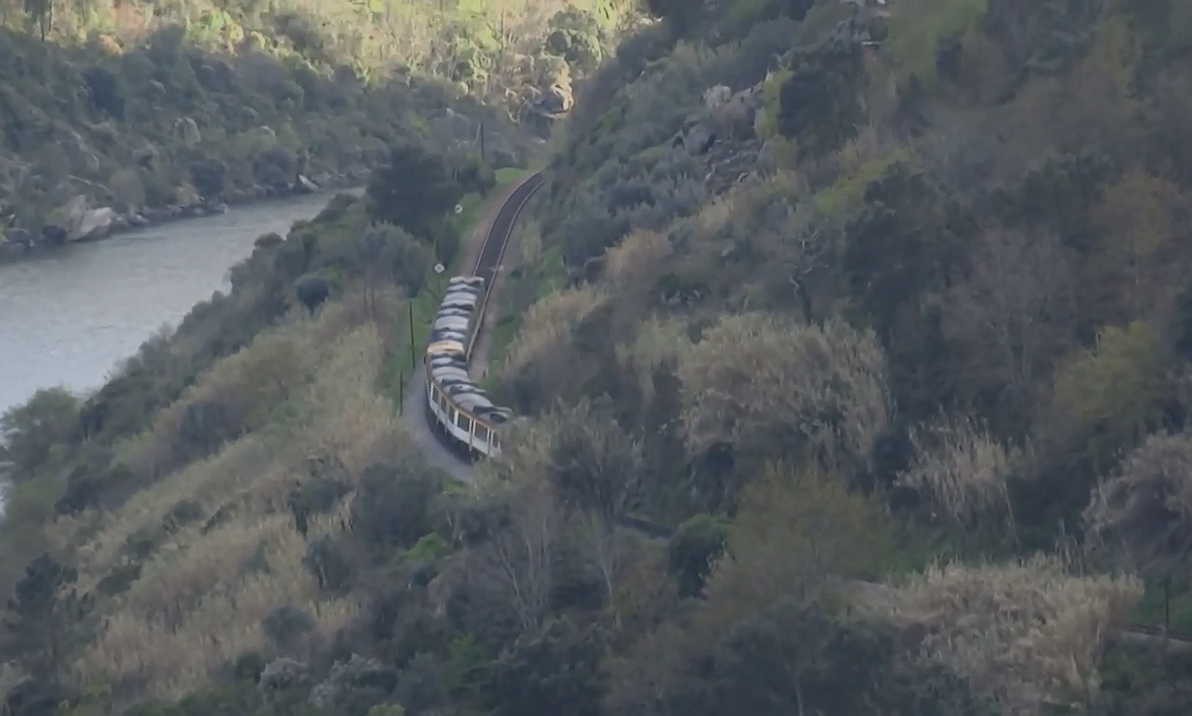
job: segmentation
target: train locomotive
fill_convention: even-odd
[[[426,374],[426,398],[428,417],[436,431],[458,450],[473,458],[481,456],[494,457],[500,454],[500,428],[513,417],[508,409],[494,405],[483,389],[472,380],[468,371],[468,364],[483,313],[486,284],[480,276],[459,276],[449,280],[447,290],[434,321],[424,359]]]

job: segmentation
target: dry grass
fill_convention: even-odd
[[[252,525],[234,525],[180,553],[160,555],[108,620],[104,632],[76,663],[76,677],[80,683],[110,683],[117,691],[138,692],[154,698],[175,699],[205,684],[217,671],[246,651],[261,649],[266,645],[261,623],[271,609],[286,603],[304,610],[316,618],[315,636],[328,639],[360,612],[360,605],[349,599],[322,599],[313,577],[302,564],[306,543],[294,530],[288,516],[277,515]],[[268,565],[267,571],[255,571],[246,566],[250,559]],[[330,520],[322,520],[315,533],[328,531]]]
[[[145,567],[141,579],[110,607],[103,632],[75,664],[75,678],[81,683],[110,683],[118,693],[135,693],[157,698],[175,699],[205,684],[220,669],[246,651],[263,649],[266,645],[260,623],[273,608],[287,604],[303,609],[316,618],[315,637],[328,638],[360,612],[359,604],[352,600],[321,596],[315,579],[302,563],[308,543],[297,533],[288,513],[242,519],[201,536],[195,530],[167,545]],[[337,530],[343,515],[332,515],[313,520],[310,535],[313,540]]]
[[[276,454],[260,438],[249,436],[231,445],[218,455],[174,473],[151,487],[137,493],[117,511],[99,516],[102,527],[77,549],[82,587],[89,588],[115,566],[129,537],[140,530],[155,528],[173,506],[184,500],[196,501],[207,516],[223,505],[233,501],[241,486],[277,468],[273,462]]]
[[[942,416],[935,424],[911,429],[910,438],[915,450],[915,458],[910,468],[899,476],[899,484],[925,493],[950,519],[963,526],[975,526],[987,517],[1004,522],[1013,531],[1014,520],[1007,480],[1019,456],[1016,450],[1008,449],[993,438],[981,422],[969,416]]]
[[[406,444],[390,402],[377,390],[386,355],[382,334],[351,301],[327,306],[318,318],[297,320],[259,338],[245,350],[216,366],[180,403],[229,390],[251,378],[266,384],[245,401],[271,404],[258,429],[224,446],[217,454],[179,469],[149,484],[115,512],[87,515],[56,525],[58,544],[75,544],[82,586],[88,590],[126,558],[122,550],[130,535],[142,529],[158,529],[173,506],[184,500],[197,502],[204,518],[161,535],[161,542],[142,565],[142,574],[125,593],[99,606],[104,618],[102,633],[75,663],[74,674],[79,684],[110,684],[116,694],[172,699],[206,684],[215,672],[242,653],[265,646],[261,623],[270,609],[287,604],[309,611],[318,622],[314,638],[327,638],[360,611],[351,600],[325,598],[303,563],[308,543],[297,533],[284,501],[293,483],[309,474],[308,461],[314,458],[342,466],[347,477],[354,478],[374,462],[398,458]],[[311,539],[338,530],[344,515],[335,514],[312,520]],[[275,359],[301,373],[301,379],[271,378],[261,369]],[[205,518],[226,507],[227,520],[204,530]],[[278,356],[282,346],[302,356]],[[136,455],[135,446],[126,446],[126,455]]]
[[[307,381],[318,358],[318,344],[301,339],[302,324],[291,324],[260,336],[244,349],[219,362],[176,402],[157,415],[151,428],[122,446],[122,460],[140,480],[147,482],[176,467],[184,457],[182,450],[184,427],[187,413],[196,406],[219,406],[220,417],[226,430],[235,433],[251,431],[266,423],[273,408],[291,397]]]

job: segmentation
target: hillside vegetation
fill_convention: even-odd
[[[0,9],[0,252],[102,236],[113,230],[172,217],[217,211],[231,203],[313,188],[362,183],[394,138],[478,145],[483,132],[487,161],[500,167],[520,163],[526,147],[500,127],[514,122],[543,133],[573,106],[573,83],[592,71],[610,49],[627,9],[614,1],[571,4],[556,0],[514,3],[360,2],[23,2],[3,0]]]
[[[443,209],[497,180],[474,156],[397,144],[386,152],[364,199],[341,198],[283,241],[269,236],[233,275],[233,292],[197,307],[174,334],[153,339],[105,389],[84,400],[47,390],[3,420],[16,479],[2,553],[12,590],[0,683],[10,713],[462,715],[964,714],[1177,716],[1192,698],[1189,649],[1126,636],[1131,623],[1192,632],[1188,571],[1192,297],[1182,225],[1192,194],[1187,113],[1192,15],[1176,0],[896,0],[862,3],[827,0],[649,0],[656,22],[637,28],[595,72],[554,144],[546,179],[519,235],[519,265],[508,272],[496,390],[525,417],[503,440],[507,450],[465,486],[424,465],[393,415],[409,363],[405,300],[420,324],[440,287],[425,269],[460,233]]]

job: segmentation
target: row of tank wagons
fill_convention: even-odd
[[[448,289],[433,323],[425,360],[428,373],[427,390],[428,407],[441,432],[459,446],[474,455],[496,456],[500,453],[499,427],[510,420],[511,411],[494,405],[481,388],[472,380],[467,371],[467,351],[479,319],[478,308],[484,293],[484,279],[479,277],[456,277],[449,280]]]

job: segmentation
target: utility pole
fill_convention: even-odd
[[[486,158],[486,143],[485,122],[481,121],[479,130],[480,134],[480,153],[482,162],[484,162]]]
[[[409,328],[409,338],[411,361],[411,369],[416,370],[416,353],[414,337],[413,308],[413,297],[408,302]]]

